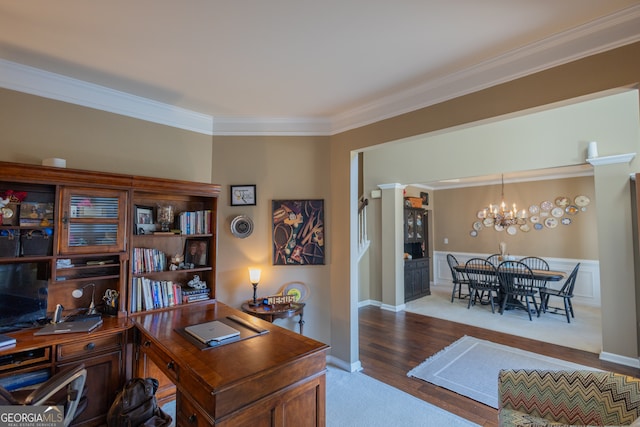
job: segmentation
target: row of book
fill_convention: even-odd
[[[150,272],[165,271],[167,268],[167,257],[163,252],[156,249],[144,248],[134,248],[132,256],[132,269],[134,274],[146,273]]]
[[[187,211],[179,213],[179,223],[181,234],[185,235],[202,234],[211,234],[211,226],[212,210],[202,210],[200,211]]]
[[[131,280],[133,280],[132,305],[132,311],[137,312],[174,306],[209,299],[210,295],[209,289],[203,289],[195,290],[188,287],[183,288],[180,284],[169,280],[154,280],[144,277],[136,277]]]

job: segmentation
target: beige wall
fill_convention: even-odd
[[[357,296],[357,260],[353,244],[356,233],[357,191],[354,152],[388,142],[425,134],[612,89],[637,85],[640,80],[640,42],[541,72],[413,112],[319,140],[320,145],[329,140],[328,153],[316,147],[314,138],[301,138],[303,146],[317,156],[303,154],[304,166],[291,154],[286,142],[269,153],[259,150],[258,138],[215,138],[4,90],[0,91],[0,159],[37,164],[45,157],[65,157],[70,167],[144,174],[202,181],[225,179],[221,184],[250,183],[254,176],[258,189],[259,205],[255,208],[229,209],[225,200],[220,201],[225,208],[219,219],[222,231],[230,214],[246,212],[261,218],[253,240],[242,241],[226,237],[219,239],[219,254],[235,268],[220,266],[219,292],[235,300],[242,300],[241,282],[246,280],[245,266],[224,254],[231,250],[231,256],[253,253],[249,246],[259,247],[260,263],[269,254],[266,197],[326,197],[328,266],[270,272],[265,278],[265,290],[287,280],[300,280],[314,285],[314,303],[307,326],[312,337],[330,336],[332,355],[351,365],[358,363]],[[604,352],[635,358],[638,353],[635,313],[635,290],[629,257],[632,252],[628,194],[628,173],[638,169],[636,160],[633,164],[598,167],[595,172],[601,281],[603,285]],[[534,156],[518,154],[513,160],[515,166],[527,165]],[[640,152],[637,140],[623,141],[620,149]],[[453,170],[434,174],[435,178],[462,176],[465,170]],[[272,170],[266,160],[282,165],[285,161],[286,156],[292,169]],[[511,143],[519,145],[521,153],[533,147],[516,139]],[[225,157],[239,166],[234,169],[225,164]],[[303,167],[308,173],[297,187]],[[573,158],[580,159],[580,150],[574,147]],[[288,138],[264,138],[270,143]],[[223,147],[233,140],[241,144]],[[235,175],[222,178],[223,171]],[[370,264],[384,262],[375,257]],[[318,331],[328,324],[330,331]],[[602,155],[613,154],[602,149]],[[303,190],[302,183],[312,188]]]
[[[213,137],[213,181],[223,186],[223,192],[218,204],[219,222],[217,271],[218,283],[217,293],[219,300],[237,307],[252,296],[252,288],[248,278],[248,267],[255,266],[262,269],[261,281],[258,287],[259,295],[272,295],[278,293],[283,286],[292,282],[302,282],[312,290],[305,309],[305,335],[330,344],[330,320],[331,308],[325,303],[329,298],[329,272],[333,254],[329,251],[325,253],[325,265],[311,266],[272,266],[272,243],[271,202],[275,199],[325,199],[325,241],[329,242],[336,238],[326,212],[331,203],[329,190],[327,137]],[[257,206],[229,207],[229,187],[233,184],[257,184]],[[254,232],[243,240],[235,237],[230,233],[230,222],[236,215],[248,215],[254,222]],[[279,325],[298,330],[293,320],[277,320]]]
[[[4,89],[0,89],[0,160],[31,164],[41,164],[42,159],[55,157],[67,159],[67,168],[72,168],[188,180],[202,182],[211,182],[211,167],[212,145],[210,136],[195,133],[105,112]]]
[[[435,250],[446,252],[498,253],[500,241],[506,243],[509,254],[520,256],[538,256],[542,257],[598,260],[598,245],[593,176],[575,178],[505,184],[505,200],[509,203],[516,203],[518,207],[528,207],[533,204],[537,205],[546,200],[553,202],[559,196],[573,198],[578,195],[587,195],[593,201],[584,211],[572,216],[564,215],[572,221],[570,225],[559,225],[553,229],[545,228],[526,232],[518,231],[514,236],[491,228],[481,228],[476,238],[469,235],[474,221],[481,221],[476,218],[477,211],[489,203],[499,203],[500,195],[500,185],[495,185],[435,191],[433,198],[434,244]],[[443,243],[446,237],[449,244]]]
[[[416,111],[336,135],[331,140],[334,177],[332,183],[334,231],[341,235],[353,234],[348,221],[349,197],[339,192],[350,178],[349,163],[353,151],[372,149],[380,144],[456,127],[614,89],[637,86],[640,79],[640,42],[541,72]],[[632,252],[629,192],[629,173],[638,170],[638,159],[630,164],[595,167],[596,211],[598,218],[598,250],[601,268],[603,323],[603,352],[605,356],[618,355],[637,361],[638,349],[638,333],[635,318],[635,288],[631,260],[627,258]],[[428,156],[405,156],[404,170],[416,171],[416,167],[430,174],[431,180],[496,173],[495,165],[482,165],[472,162],[479,154],[486,153],[486,147],[474,142],[445,147],[430,147]],[[535,145],[524,144],[518,139],[512,139],[509,150],[498,150],[490,159],[515,170],[526,168],[558,166],[584,161],[585,143],[590,137],[579,143],[574,140],[572,148],[556,144],[551,152],[535,153],[534,148],[547,139],[537,140]],[[332,283],[332,301],[343,299],[351,289],[340,284],[352,278],[348,256],[336,257],[331,271]],[[357,331],[353,327],[353,316],[357,309],[344,306],[341,331],[350,330],[350,352],[347,360],[356,363],[358,359],[357,347],[352,344],[357,340]],[[617,152],[602,151],[601,155],[640,151],[638,133],[631,140],[615,141]],[[331,247],[333,253],[347,254],[352,250],[348,242],[340,241]],[[395,176],[386,176],[380,183],[402,182],[411,183],[419,182],[415,176],[400,179]],[[342,341],[348,337],[332,335],[332,346],[344,349],[349,343]],[[370,265],[391,262],[383,259],[375,259]],[[450,152],[448,156],[433,155],[440,150]],[[386,157],[385,164],[392,165],[397,159]],[[369,170],[367,166],[367,151],[365,155],[365,176]],[[638,121],[637,109],[633,109],[634,120]],[[562,158],[559,162],[555,156],[559,151]],[[332,330],[339,328],[337,322]]]

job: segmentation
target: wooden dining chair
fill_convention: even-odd
[[[534,284],[535,280],[530,268],[522,262],[516,261],[504,261],[497,267],[497,274],[501,286],[502,296],[500,313],[504,314],[505,309],[509,307],[516,309],[523,309],[527,311],[530,320],[532,321],[532,315],[531,304],[533,304],[536,314],[539,314],[539,308],[535,298],[538,292]]]
[[[550,269],[549,265],[547,261],[539,257],[534,256],[530,256],[520,259],[519,261],[528,266],[532,270],[540,270],[549,271]],[[539,290],[546,287],[547,283],[547,280],[541,279],[534,279],[534,285],[538,291],[538,295],[540,299],[540,306],[542,303],[542,299]]]
[[[547,288],[541,289],[540,292],[542,303],[542,311],[546,313],[549,308],[554,309],[553,313],[565,312],[568,324],[570,321],[570,316],[575,318],[571,300],[573,297],[573,293],[578,272],[580,265],[578,262],[562,286],[559,290]],[[564,308],[554,307],[549,307],[548,303],[551,296],[562,298],[564,303]]]
[[[495,266],[487,260],[482,258],[472,258],[465,263],[465,273],[469,280],[470,294],[468,308],[475,304],[476,298],[478,298],[482,304],[483,297],[488,297],[488,302],[491,306],[492,313],[495,313],[494,298],[497,300],[500,287],[497,280]]]
[[[460,299],[466,298],[470,296],[469,279],[465,277],[464,273],[458,272],[454,267],[459,265],[459,263],[455,256],[451,254],[447,254],[447,262],[451,271],[453,286],[451,297],[451,302],[453,303],[457,289],[458,297]],[[464,295],[462,295],[462,290],[463,286],[467,286],[467,293]]]
[[[500,264],[502,257],[502,255],[500,254],[493,254],[487,257],[487,261],[488,261],[494,265],[494,267],[496,267]]]

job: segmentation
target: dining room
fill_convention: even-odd
[[[402,310],[404,301],[386,287],[392,286],[393,272],[386,260],[392,261],[376,245],[375,239],[386,235],[386,226],[402,227],[383,218],[394,208],[392,200],[385,202],[385,195],[392,197],[399,191],[384,189],[381,184],[398,180],[419,184],[402,186],[399,195],[419,196],[420,192],[429,192],[429,252],[432,287],[451,283],[445,254],[453,253],[463,256],[486,256],[498,252],[500,243],[505,241],[508,254],[518,257],[540,256],[548,260],[552,270],[570,272],[577,262],[581,262],[580,275],[576,284],[576,301],[586,306],[600,307],[604,312],[617,305],[616,312],[624,317],[635,315],[634,302],[615,284],[629,281],[628,274],[613,266],[623,262],[613,252],[627,247],[627,238],[614,238],[629,224],[627,209],[630,204],[628,188],[621,187],[616,193],[602,192],[604,180],[616,179],[620,187],[630,159],[618,166],[608,166],[606,175],[602,166],[595,167],[587,162],[589,135],[597,138],[601,154],[629,151],[629,146],[612,146],[611,141],[628,142],[633,146],[637,140],[637,119],[631,116],[638,109],[636,92],[603,97],[517,117],[422,138],[409,140],[365,153],[365,188],[382,188],[382,200],[372,200],[368,221],[373,229],[371,236],[374,256],[381,254],[382,262],[364,266],[368,283],[360,291],[360,305],[378,301],[383,308]],[[497,229],[486,224],[480,213],[503,200],[509,206],[516,204],[518,210],[526,210],[527,223]],[[634,352],[634,343],[621,341],[620,321],[615,331],[606,316],[602,316],[603,357],[610,357]],[[389,172],[388,167],[392,158],[404,159],[402,172]],[[545,176],[523,179],[522,174],[537,170],[549,172]],[[480,184],[463,184],[465,179],[492,176]],[[603,285],[615,293],[616,298],[601,299]],[[600,284],[602,277],[611,277],[613,271],[626,277]],[[566,174],[565,167],[583,169],[582,172]],[[449,184],[448,188],[428,186],[436,182]],[[610,266],[601,273],[602,262]]]

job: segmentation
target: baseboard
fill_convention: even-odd
[[[355,362],[353,363],[349,363],[330,355],[326,356],[326,363],[337,367],[343,370],[350,372],[357,372],[363,369],[360,361]]]
[[[380,308],[388,311],[397,312],[404,311],[406,307],[406,305],[404,304],[402,304],[395,306],[387,304],[382,304],[380,307]]]
[[[365,300],[363,301],[359,301],[358,304],[358,308],[369,306],[374,306],[379,307],[383,304],[379,301],[373,300]]]
[[[606,361],[619,364],[636,368],[640,368],[640,359],[637,358],[618,355],[611,353],[605,352],[601,352],[599,356],[600,360]]]

